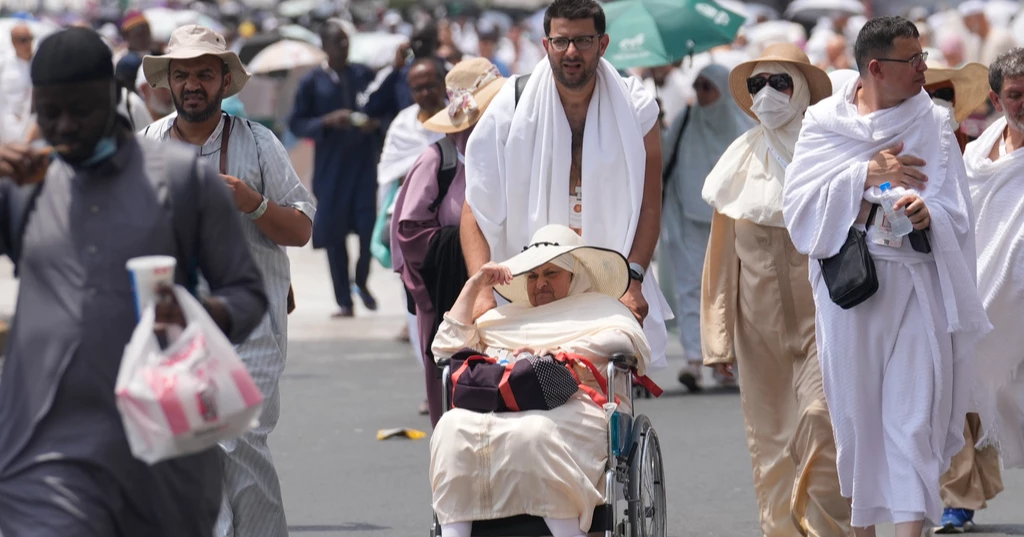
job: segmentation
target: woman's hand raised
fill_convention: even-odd
[[[512,282],[513,276],[509,268],[493,262],[488,262],[473,276],[470,278],[469,283],[478,291],[485,290],[489,290],[498,285],[506,285]]]

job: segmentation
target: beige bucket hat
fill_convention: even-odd
[[[757,64],[764,62],[772,62],[785,63],[791,65],[802,73],[807,81],[810,93],[810,105],[832,95],[832,86],[831,81],[825,71],[811,64],[806,54],[798,46],[788,43],[776,43],[766,47],[759,58],[753,59],[739,64],[730,72],[730,91],[735,101],[743,111],[755,119],[756,115],[752,111],[753,99],[747,88],[747,81]]]
[[[547,225],[538,230],[531,239],[531,244],[525,247],[523,252],[500,264],[509,268],[514,278],[510,284],[496,286],[494,290],[510,302],[528,304],[527,279],[530,271],[566,254],[572,255],[578,263],[576,269],[586,271],[591,283],[591,292],[597,292],[619,299],[625,294],[630,284],[629,267],[626,258],[616,251],[597,247],[586,246],[582,238],[569,228],[561,225]]]
[[[948,81],[953,87],[955,101],[954,106],[954,115],[957,122],[962,122],[969,117],[972,112],[984,104],[989,95],[988,68],[982,64],[974,62],[965,64],[958,68],[950,68],[943,63],[936,61],[927,61],[928,68],[925,72],[925,89],[928,90]]]
[[[461,132],[473,126],[480,118],[487,107],[503,86],[507,79],[502,77],[496,66],[484,58],[473,58],[462,61],[455,65],[445,78],[445,83],[449,102],[448,106],[424,122],[424,127],[430,131],[447,134]]]
[[[154,87],[169,89],[168,74],[170,60],[178,59],[191,59],[209,55],[217,56],[227,63],[233,81],[225,91],[224,98],[235,95],[240,92],[251,76],[244,68],[237,54],[228,50],[223,36],[209,28],[197,25],[186,25],[176,29],[171,35],[165,55],[155,56],[148,55],[143,58],[143,70],[147,81]]]

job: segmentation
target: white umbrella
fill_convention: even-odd
[[[291,70],[303,67],[319,65],[328,58],[326,54],[320,49],[305,42],[285,39],[268,46],[258,53],[247,65],[247,70],[253,74],[268,74],[274,72]]]
[[[811,21],[815,21],[823,17],[831,18],[837,15],[862,15],[866,12],[864,6],[859,0],[796,0],[787,7],[785,14],[787,18]]]
[[[322,46],[321,38],[317,33],[302,26],[295,24],[290,24],[279,27],[277,31],[283,38],[288,39],[305,42],[318,48]]]
[[[1012,20],[1020,11],[1020,5],[1018,2],[1009,0],[989,0],[986,4],[984,9],[986,17],[993,26],[1000,28],[1008,28]]]
[[[158,42],[167,42],[174,30],[179,27],[194,24],[200,25],[222,33],[225,29],[220,22],[207,15],[191,10],[177,10],[161,7],[155,7],[144,10],[144,14],[149,23],[153,39]]]
[[[408,42],[408,38],[404,36],[382,32],[365,32],[356,34],[350,37],[349,60],[354,63],[361,63],[377,69],[387,66],[393,63],[398,48],[404,43]]]

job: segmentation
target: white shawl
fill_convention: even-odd
[[[972,201],[976,214],[975,234],[981,247],[978,257],[978,285],[982,300],[994,328],[977,345],[975,365],[975,393],[982,422],[983,437],[978,444],[997,444],[1007,468],[1024,466],[1024,321],[1021,316],[1020,305],[1024,298],[1024,182],[1024,151],[1017,150],[994,161],[989,160],[990,151],[998,143],[1007,124],[1005,118],[1000,118],[975,141],[968,145],[964,156]]]
[[[735,220],[741,219],[772,227],[785,227],[782,211],[782,193],[786,167],[793,157],[793,152],[800,129],[804,111],[810,102],[810,89],[805,77],[799,69],[783,63],[773,62],[763,62],[755,65],[753,73],[789,74],[793,81],[794,90],[789,102],[794,116],[788,123],[777,129],[768,129],[759,123],[734,141],[724,152],[716,165],[706,179],[702,192],[703,198],[718,212]]]
[[[569,225],[569,174],[571,162],[571,132],[548,59],[539,62],[523,91],[517,108],[514,99],[514,79],[505,85],[490,104],[469,138],[466,154],[466,198],[489,245],[492,259],[505,260],[519,253],[538,229],[549,224]],[[658,104],[636,78],[623,79],[607,61],[602,59],[598,68],[596,89],[588,107],[582,154],[583,239],[587,245],[607,248],[629,255],[636,231],[644,189],[646,154],[643,138],[657,121]],[[642,291],[651,308],[645,324],[657,364],[664,364],[664,347],[667,340],[663,321],[672,314],[657,285],[652,272],[648,271]]]
[[[864,184],[870,157],[900,141],[905,142],[903,154],[915,155],[925,160],[924,172],[929,179],[921,196],[929,208],[931,219],[930,237],[950,333],[962,332],[980,334],[992,329],[977,293],[973,218],[962,159],[953,132],[948,127],[948,111],[935,107],[925,91],[895,107],[861,117],[851,103],[857,80],[847,83],[842,91],[808,108],[796,147],[794,160],[787,169],[783,195],[785,222],[797,250],[815,259],[827,258],[838,252],[857,216],[865,193]]]
[[[420,107],[416,103],[400,112],[394,119],[388,128],[378,166],[377,180],[380,185],[386,185],[402,178],[407,174],[416,160],[427,147],[443,138],[444,134],[428,131],[419,120]]]

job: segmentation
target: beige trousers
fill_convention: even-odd
[[[726,264],[720,267],[735,289],[734,328],[730,327],[738,370],[740,391],[762,531],[766,537],[789,537],[793,536],[838,537],[850,535],[850,502],[841,495],[836,464],[836,450],[831,422],[824,394],[815,341],[815,311],[808,275],[807,258],[796,251],[785,228],[768,227],[716,214],[712,224],[712,240],[708,252],[709,262]],[[702,307],[703,322],[715,322],[713,311]],[[711,284],[708,272],[717,270],[713,267],[705,267],[705,285]]]
[[[974,447],[981,434],[981,425],[979,416],[974,413],[968,413],[965,425],[965,447],[952,459],[950,468],[942,477],[940,494],[945,506],[973,510],[985,509],[987,501],[992,499],[1003,490],[998,452],[992,445],[981,449]]]

